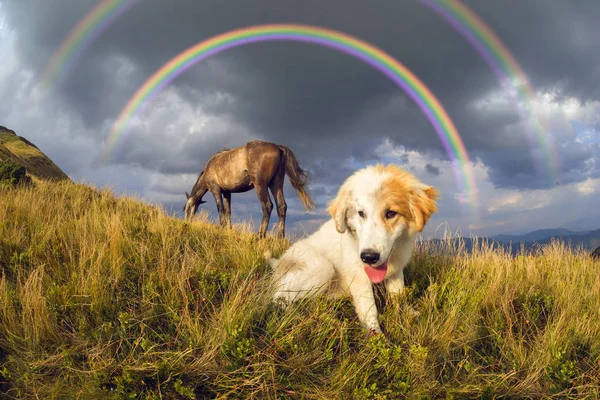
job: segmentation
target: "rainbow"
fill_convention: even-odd
[[[536,113],[533,107],[537,96],[526,74],[517,61],[500,39],[481,18],[459,0],[419,0],[427,7],[438,15],[464,37],[476,50],[495,73],[502,84],[512,86],[516,84],[518,93],[523,100],[523,104],[527,105],[530,117],[536,125],[535,137],[531,137],[531,132],[527,136],[534,158],[537,162],[536,166],[540,174],[543,168],[550,172],[551,185],[557,181],[560,169],[558,155],[552,139],[545,134],[548,124],[540,113]],[[542,148],[545,159],[540,160],[541,156],[535,156],[535,141]]]
[[[46,91],[55,84],[63,79],[68,73],[83,53],[97,38],[111,24],[123,14],[141,0],[102,0],[82,19],[78,23],[69,33],[51,57],[50,61],[45,67],[42,73],[41,80],[42,88]]]
[[[291,24],[272,24],[247,27],[227,32],[202,41],[179,54],[166,63],[145,82],[130,99],[116,120],[108,137],[100,159],[106,162],[115,151],[117,142],[126,132],[125,128],[134,115],[141,113],[145,107],[158,93],[183,72],[204,59],[228,49],[251,43],[271,41],[292,41],[316,44],[337,50],[357,58],[383,73],[399,86],[417,103],[437,132],[450,158],[458,185],[465,196],[472,211],[477,214],[478,203],[475,179],[467,151],[457,130],[444,108],[430,90],[407,68],[388,54],[368,43],[343,33],[319,27]]]

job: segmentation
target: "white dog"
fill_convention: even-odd
[[[367,167],[358,171],[346,180],[328,209],[332,219],[325,223],[314,234],[295,243],[278,259],[269,259],[276,288],[275,299],[282,298],[288,301],[293,301],[305,296],[326,293],[337,296],[350,292],[360,323],[374,333],[381,333],[372,285],[385,281],[390,294],[402,293],[404,286],[403,270],[411,256],[418,231],[422,231],[431,214],[437,211],[435,200],[438,194],[437,190],[419,181],[416,177],[394,165],[377,165]]]

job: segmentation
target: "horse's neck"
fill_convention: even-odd
[[[192,195],[190,196],[197,197],[202,197],[208,190],[209,189],[205,186],[207,185],[197,185],[199,186],[195,186],[192,192]]]
[[[192,189],[191,196],[196,196],[207,189],[207,185],[204,181],[205,175],[204,177],[202,176],[207,174],[202,173],[199,177],[194,185]]]

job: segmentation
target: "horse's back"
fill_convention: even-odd
[[[246,150],[248,171],[257,178],[260,177],[270,183],[271,178],[276,174],[282,163],[282,150],[278,145],[274,143],[257,140],[246,143]]]
[[[249,190],[253,188],[255,184],[268,184],[279,169],[282,163],[282,149],[276,144],[259,140],[255,140],[249,142],[244,145],[228,150],[223,150],[213,155],[207,166],[211,168],[211,175],[218,185],[224,190],[232,192],[241,192]]]
[[[273,153],[274,154],[278,154],[281,150],[279,146],[275,143],[258,140],[254,140],[249,142],[242,146],[248,154],[253,155]]]

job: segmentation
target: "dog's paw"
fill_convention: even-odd
[[[367,340],[372,341],[380,342],[388,346],[391,345],[391,342],[387,335],[380,330],[373,328],[368,328],[366,336]]]
[[[383,333],[380,327],[378,326],[367,326],[367,335],[368,337],[372,337]]]

